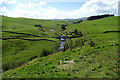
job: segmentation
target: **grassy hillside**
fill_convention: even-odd
[[[3,23],[2,30],[5,31],[9,31],[21,33],[27,33],[35,35],[43,36],[47,36],[47,37],[51,36],[55,36],[55,33],[57,34],[59,34],[55,32],[57,32],[61,32],[62,30],[61,29],[61,25],[64,24],[70,24],[70,22],[62,21],[57,21],[45,20],[41,20],[37,19],[39,20],[35,19],[23,18],[17,18],[5,17],[6,16],[2,17],[3,22],[2,25]],[[36,25],[41,25],[43,28],[33,26]],[[49,30],[52,29],[55,31],[54,33]]]
[[[68,31],[69,30],[76,29],[84,31],[90,33],[102,33],[106,31],[118,31],[118,17],[110,17],[106,18],[95,20],[90,21],[86,20],[81,23],[72,25],[71,26],[67,26]]]
[[[119,58],[118,51],[118,17],[107,17],[109,18],[105,18],[91,21],[86,20],[81,23],[77,24],[75,24],[65,27],[68,29],[66,30],[61,32],[60,34],[64,33],[66,37],[67,36],[71,36],[75,35],[74,30],[77,29],[77,30],[82,32],[83,36],[79,38],[79,34],[76,38],[66,38],[65,44],[65,48],[64,52],[52,52],[55,54],[51,54],[47,56],[36,58],[31,61],[27,62],[21,66],[15,69],[11,69],[7,71],[3,72],[3,78],[118,78],[119,76],[119,72],[118,65],[119,61],[118,56]],[[16,58],[18,58],[18,61],[23,59],[21,59],[21,57],[26,56],[27,59],[28,55],[33,55],[33,53],[37,55],[38,55],[41,50],[38,49],[43,48],[48,48],[48,50],[52,50],[54,48],[49,45],[53,45],[54,42],[48,41],[44,41],[44,43],[41,41],[34,41],[36,42],[30,41],[26,41],[20,39],[20,42],[18,38],[18,42],[17,40],[13,41],[14,43],[10,40],[5,40],[3,43],[3,63],[7,59],[6,56],[8,54],[12,55],[10,57],[17,55]],[[18,48],[20,49],[27,44],[29,46],[23,47],[26,49],[19,52]],[[7,46],[7,42],[11,42],[9,44],[14,44],[12,48]],[[115,32],[103,33],[106,31],[117,31]],[[58,40],[50,38],[46,39],[51,39],[57,42],[59,42]],[[15,50],[16,51],[20,53],[13,55],[13,51],[15,54]],[[46,42],[45,46],[41,46]],[[21,42],[24,41],[25,45]],[[11,63],[11,59],[8,58]],[[25,55],[20,55],[22,54],[27,54]],[[7,35],[7,32],[6,35],[8,36],[11,34]],[[17,48],[16,45],[19,45]],[[32,44],[30,47],[31,42]],[[38,35],[41,36],[43,35]]]
[[[34,19],[22,18],[14,18],[3,16],[2,19],[2,39],[3,37],[2,44],[3,45],[2,48],[3,66],[3,70],[5,71],[10,69],[18,67],[27,62],[30,61],[35,58],[48,55],[56,52],[58,47],[59,47],[60,40],[54,38],[50,38],[53,37],[58,36],[62,34],[61,25],[64,24],[70,24],[70,22],[63,21],[59,21],[41,20]],[[40,25],[43,27],[37,27],[34,25]],[[55,32],[50,31],[51,29]],[[45,53],[46,55],[43,54]]]

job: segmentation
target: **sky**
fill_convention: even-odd
[[[118,4],[119,0],[0,0],[0,15],[3,15],[11,17],[23,17],[27,18],[44,19],[62,19],[69,18],[73,18],[77,19],[75,18],[87,17],[95,15],[108,14],[115,14],[117,17],[118,13]]]

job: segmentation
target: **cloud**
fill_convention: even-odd
[[[40,1],[51,2],[85,2],[89,0],[42,0]]]
[[[15,4],[16,2],[16,0],[0,0],[0,4],[4,3],[9,4]]]
[[[118,0],[91,0],[87,2],[80,8],[80,12],[81,10],[82,14],[90,15],[93,14],[91,15],[99,14],[112,13],[110,14],[115,13],[117,13],[118,7]],[[88,13],[90,14],[85,14]]]
[[[43,1],[40,1],[40,6],[46,5],[47,3]]]
[[[6,12],[5,15],[13,17],[25,17],[30,18],[45,19],[50,19],[57,18],[61,19],[66,18],[74,18],[87,17],[92,15],[107,14],[107,13],[111,14],[115,14],[119,11],[117,10],[118,8],[118,0],[88,0],[90,1],[86,1],[79,9],[70,11],[65,11],[59,10],[56,8],[52,7],[47,4],[47,2],[41,1],[40,1],[36,3],[30,2],[24,3],[20,2],[22,3],[18,3],[15,5],[17,6],[12,9],[14,10],[7,10],[7,8],[5,7],[2,8],[2,12]]]
[[[40,8],[48,3],[41,1],[38,2],[40,3],[33,3],[29,2],[25,3],[18,3],[16,7],[19,8],[35,8],[37,5],[37,8]]]
[[[41,8],[48,3],[41,1],[38,3],[33,3],[29,2],[25,3],[18,3],[10,12],[10,10],[5,13],[5,15],[12,17],[27,17],[30,18],[28,17],[32,18],[36,18],[35,15],[36,15],[42,11],[43,10],[45,9]]]
[[[8,11],[6,7],[2,7],[0,10],[2,12],[7,12]]]

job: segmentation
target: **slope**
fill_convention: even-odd
[[[16,69],[13,69],[3,72],[3,78],[118,78],[119,76],[119,72],[118,74],[119,69],[118,62],[119,64],[118,45],[118,33],[120,32],[115,32],[103,33],[106,31],[118,31],[118,17],[111,17],[107,18],[90,21],[85,21],[81,23],[72,25],[71,26],[67,26],[67,30],[63,33],[67,32],[66,36],[70,35],[69,33],[75,29],[79,30],[77,31],[82,31],[83,36],[81,37],[66,39],[65,46],[68,49],[64,52],[59,52],[43,57],[34,59],[31,61],[27,63]]]

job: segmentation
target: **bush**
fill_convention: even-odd
[[[74,34],[78,35],[78,30],[76,28],[74,31]]]
[[[66,30],[66,26],[68,26],[63,24],[62,27],[61,25],[62,30]]]
[[[93,41],[90,41],[89,45],[92,47],[95,45]]]
[[[40,25],[34,25],[35,27],[39,27],[44,28]]]
[[[74,34],[78,36],[78,37],[82,37],[83,36],[82,32],[77,30],[76,28],[74,31]]]
[[[42,56],[46,56],[52,53],[52,50],[51,52],[45,49],[43,49]]]

